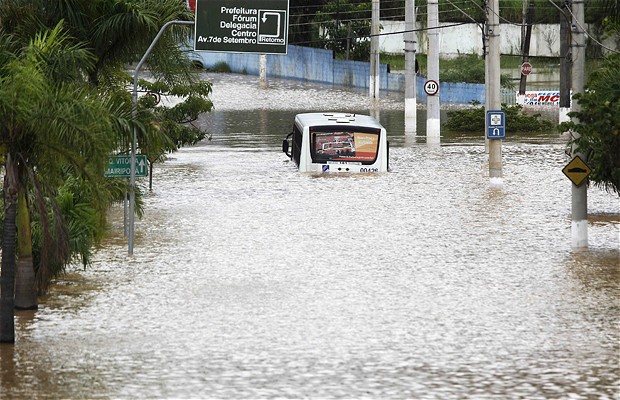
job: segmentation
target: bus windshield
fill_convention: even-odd
[[[311,139],[311,153],[313,162],[322,163],[331,161],[348,162],[353,162],[365,164],[371,164],[376,160],[379,144],[379,138],[380,130],[369,129],[359,130],[336,130],[332,128],[330,131],[323,130],[317,131],[311,130],[310,141]]]

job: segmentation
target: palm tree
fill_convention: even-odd
[[[37,7],[41,20],[48,26],[53,26],[63,18],[71,35],[91,49],[96,59],[88,73],[89,82],[101,91],[114,92],[120,96],[127,94],[126,88],[134,79],[124,71],[127,65],[140,59],[161,27],[167,22],[175,20],[193,20],[193,14],[188,11],[184,0],[72,0],[68,1],[28,0]],[[144,95],[138,105],[138,118],[145,128],[138,137],[138,147],[148,156],[151,172],[154,162],[165,160],[164,153],[174,151],[183,146],[192,145],[207,137],[207,132],[191,124],[200,114],[211,111],[212,105],[209,96],[211,89],[210,83],[201,79],[187,56],[191,31],[185,27],[172,26],[160,39],[148,62],[150,77],[148,81],[141,78],[138,89],[143,93],[150,92],[160,95],[180,96],[185,100],[171,109],[148,101]],[[129,141],[118,149],[120,153],[129,151]]]
[[[132,124],[139,126],[139,147],[149,150],[149,154],[162,154],[186,144],[193,144],[206,136],[205,132],[186,123],[199,114],[211,110],[210,84],[197,79],[180,45],[189,37],[187,29],[174,28],[163,38],[149,61],[149,67],[154,79],[186,97],[185,104],[172,110],[156,110],[154,106],[140,104],[138,119],[144,123],[130,122],[131,100],[126,88],[131,79],[124,69],[128,63],[138,60],[162,24],[171,20],[191,18],[181,0],[16,0],[0,3],[0,53],[0,121],[11,120],[11,124],[0,126],[0,144],[4,144],[5,182],[5,206],[2,281],[2,316],[8,315],[9,303],[13,301],[14,257],[16,251],[21,262],[19,271],[31,272],[29,257],[34,257],[38,290],[44,291],[53,275],[59,271],[77,254],[87,263],[94,225],[67,222],[60,213],[69,209],[58,206],[57,201],[80,208],[79,216],[92,223],[98,219],[101,228],[105,207],[121,197],[123,185],[118,182],[100,180],[108,153],[127,151]],[[91,197],[63,195],[56,190],[64,185],[66,190],[87,190]],[[84,203],[94,209],[99,218],[90,218],[84,214]],[[27,292],[33,284],[20,282],[16,287]],[[71,176],[79,177],[79,184],[65,186]],[[16,250],[14,234],[16,222],[20,239]],[[25,104],[23,93],[33,97],[30,104]],[[48,26],[48,34],[33,35]],[[76,240],[77,236],[84,239],[81,246]],[[2,332],[14,332],[8,325]]]
[[[74,46],[59,24],[53,30],[36,35],[29,45],[19,51],[12,57],[5,57],[0,71],[0,140],[5,152],[4,207],[2,254],[2,282],[0,341],[14,342],[13,315],[13,283],[16,260],[15,237],[18,198],[29,194],[28,188],[32,188],[33,204],[40,217],[43,240],[37,278],[41,288],[48,282],[51,275],[50,265],[66,262],[70,257],[69,237],[61,214],[53,198],[69,172],[93,183],[100,180],[109,155],[116,144],[114,131],[124,119],[114,115],[123,115],[121,107],[88,87],[59,79],[60,72],[53,61],[69,53],[86,66],[93,63],[93,57],[80,46]],[[0,43],[10,43],[9,39],[0,35]],[[5,46],[3,54],[9,54]]]

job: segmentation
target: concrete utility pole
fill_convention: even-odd
[[[559,122],[568,122],[570,119],[567,115],[570,110],[571,98],[570,89],[571,91],[571,65],[572,59],[570,46],[571,40],[570,24],[571,18],[569,12],[570,8],[569,0],[565,0],[560,13],[560,89],[559,112]]]
[[[573,62],[572,75],[572,86],[574,94],[584,92],[584,78],[586,49],[585,34],[583,30],[584,24],[584,0],[572,0],[572,13],[574,18],[572,26],[572,58]],[[579,186],[572,184],[572,223],[571,228],[573,248],[583,248],[588,247],[587,194],[587,182]],[[576,102],[572,102],[571,111],[580,111],[580,106]],[[585,160],[585,157],[577,152],[574,145],[571,152],[573,157],[578,155]],[[576,132],[572,132],[573,138],[578,138],[579,134]],[[576,118],[574,122],[579,122]]]
[[[487,19],[488,53],[485,60],[486,74],[487,103],[485,109],[487,111],[501,109],[500,88],[500,63],[499,0],[489,0],[486,7]],[[501,183],[502,175],[502,139],[495,139],[493,140],[488,140],[489,164],[489,176],[492,183]]]
[[[267,87],[267,63],[266,54],[260,54],[259,59],[259,85],[262,89],[263,88]]]
[[[380,62],[379,57],[379,48],[380,18],[380,0],[372,0],[371,19],[371,43],[370,66],[370,77],[369,94],[371,98],[379,98],[379,66]]]
[[[416,32],[414,32],[415,26],[415,0],[406,0],[405,5],[405,28],[406,32],[404,36],[405,52],[405,67],[406,71],[405,78],[405,133],[411,133],[415,135],[417,132],[417,102],[416,95],[417,91],[415,66],[416,60]]]
[[[427,62],[428,68],[428,80],[434,80],[439,86],[439,35],[438,4],[438,0],[428,0],[427,5],[427,17],[428,39],[429,45]],[[427,141],[436,143],[440,141],[440,90],[434,96],[427,96]]]

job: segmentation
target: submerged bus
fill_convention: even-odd
[[[385,128],[370,116],[357,114],[329,113],[305,113],[296,115],[292,130],[282,142],[282,151],[293,160],[301,172],[325,173],[342,172],[384,172],[388,170],[389,145]]]

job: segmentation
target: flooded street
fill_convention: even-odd
[[[259,89],[257,76],[207,75],[214,83],[214,111],[203,119],[213,139],[171,155],[171,160],[155,166],[153,191],[146,196],[145,217],[137,222],[134,257],[128,257],[121,205],[111,211],[112,234],[96,254],[91,269],[72,268],[42,300],[38,312],[17,312],[15,346],[0,345],[0,399],[137,399],[142,398],[259,399],[264,398],[323,399],[620,399],[620,203],[618,197],[592,187],[588,192],[590,247],[582,252],[571,250],[571,186],[561,169],[566,165],[565,140],[557,134],[510,137],[503,144],[504,184],[491,187],[482,135],[446,134],[440,146],[425,144],[422,120],[418,122],[418,138],[404,135],[402,97],[387,95],[376,105],[390,140],[390,173],[376,175],[316,176],[300,174],[279,148],[297,113],[311,111],[345,111],[371,114],[366,92],[272,79],[268,89]]]

